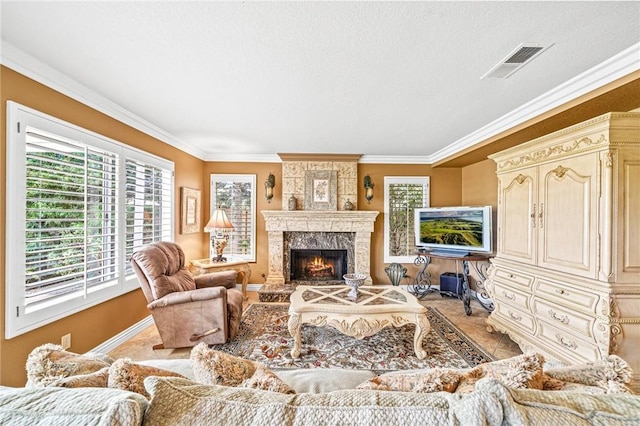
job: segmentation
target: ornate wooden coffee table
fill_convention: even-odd
[[[410,323],[415,324],[414,348],[417,358],[422,359],[428,354],[422,347],[422,341],[431,329],[426,314],[426,308],[412,295],[398,287],[390,286],[360,286],[358,297],[354,299],[347,297],[351,287],[344,285],[334,286],[297,286],[290,299],[288,330],[295,341],[291,353],[293,358],[300,357],[301,341],[301,324],[309,324],[315,326],[332,326],[344,334],[359,339],[373,335],[384,328],[392,326],[399,327]]]

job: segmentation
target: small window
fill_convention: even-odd
[[[210,212],[214,212],[218,208],[224,209],[234,228],[230,235],[229,243],[224,250],[224,255],[231,257],[240,258],[252,262],[256,260],[255,249],[255,216],[256,212],[255,189],[256,176],[247,174],[211,174],[211,201]],[[215,254],[211,249],[210,256],[214,258]]]
[[[385,188],[384,213],[384,263],[411,263],[415,260],[414,208],[429,207],[429,177],[384,177]]]

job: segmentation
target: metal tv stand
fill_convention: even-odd
[[[415,278],[413,285],[409,285],[409,292],[415,295],[418,299],[422,299],[432,292],[437,292],[457,297],[463,301],[464,310],[467,315],[472,315],[472,310],[470,305],[471,297],[471,292],[469,282],[469,263],[470,261],[479,278],[476,282],[476,292],[475,297],[482,307],[488,311],[493,311],[494,305],[487,292],[484,286],[484,282],[487,276],[487,270],[490,265],[489,260],[492,256],[488,254],[482,254],[446,253],[438,251],[432,251],[418,250],[416,253],[417,257],[414,261],[415,265],[421,267]],[[456,265],[456,278],[458,275],[459,267],[461,266],[463,278],[462,287],[462,295],[458,295],[450,292],[441,292],[439,287],[433,287],[431,280],[431,274],[426,270],[433,259],[454,260]]]

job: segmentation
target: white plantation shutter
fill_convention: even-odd
[[[77,291],[86,292],[89,287],[114,280],[117,275],[116,219],[117,159],[114,153],[92,149],[76,143],[48,137],[34,129],[28,129],[26,153],[26,260],[25,264],[26,306],[51,298]]]
[[[134,249],[150,242],[173,239],[173,163],[129,147],[118,142],[18,104],[8,101],[8,136],[6,161],[7,177],[6,198],[7,202],[5,302],[6,306],[5,337],[8,339],[123,294],[139,287],[127,260]]]
[[[384,238],[385,244],[384,263],[399,262],[413,262],[415,255],[414,210],[415,208],[429,207],[429,177],[384,177],[385,187],[385,233]]]
[[[229,243],[224,250],[224,255],[240,258],[250,261],[255,261],[255,183],[256,175],[234,174],[229,175],[211,174],[211,213],[217,208],[223,208],[234,228],[230,236]]]
[[[153,242],[170,240],[172,236],[172,204],[171,199],[173,176],[173,171],[127,158],[126,163],[126,259],[128,260],[135,250]],[[127,260],[126,267],[127,273],[132,273],[132,267]]]

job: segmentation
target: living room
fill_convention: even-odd
[[[51,78],[39,78],[32,58],[21,56],[24,62],[15,62],[18,56],[8,57],[11,52],[4,48],[0,73],[2,130],[8,127],[7,102],[12,101],[102,135],[148,153],[171,160],[174,164],[174,239],[184,250],[188,260],[208,258],[210,247],[209,234],[203,230],[190,234],[180,233],[180,187],[193,188],[201,191],[201,216],[206,219],[211,215],[209,187],[211,174],[254,174],[259,189],[272,173],[276,183],[273,200],[267,200],[259,190],[256,199],[256,260],[251,263],[252,289],[262,285],[269,273],[268,239],[264,219],[259,212],[267,210],[286,210],[288,201],[282,193],[283,171],[280,161],[218,161],[192,154],[190,150],[132,125],[126,124],[126,120],[89,101],[78,92],[74,96],[64,86],[52,84]],[[636,59],[635,65],[611,79],[509,128],[435,163],[373,162],[357,162],[358,185],[357,199],[353,200],[357,210],[385,212],[383,178],[391,176],[429,176],[430,206],[490,205],[497,209],[498,183],[495,163],[488,155],[611,111],[637,111],[640,107],[640,73]],[[0,385],[23,386],[25,382],[24,361],[33,348],[47,342],[59,343],[62,336],[72,334],[71,350],[80,353],[90,350],[149,316],[145,300],[140,290],[134,290],[9,339],[4,334],[0,340]],[[6,271],[14,266],[6,263],[6,253],[12,249],[5,227],[11,201],[2,193],[0,271],[2,292],[0,324],[4,330],[8,310],[6,306]],[[388,283],[384,259],[384,223],[381,216],[376,220],[371,239],[371,277],[374,283]],[[0,163],[3,187],[10,185],[4,156],[10,143],[4,130],[2,134],[3,159]],[[361,182],[364,176],[371,176],[375,185],[373,198],[368,203]],[[335,155],[339,152],[326,152],[318,147],[313,150],[298,149],[298,153]],[[409,277],[415,277],[418,268],[407,263]],[[365,150],[353,152],[349,149],[350,154],[369,154]],[[636,48],[629,56],[637,55],[637,36]],[[388,157],[393,159],[395,151],[390,151]],[[163,123],[153,123],[161,129]],[[447,264],[442,270],[452,269]],[[270,153],[288,152],[281,150]]]

